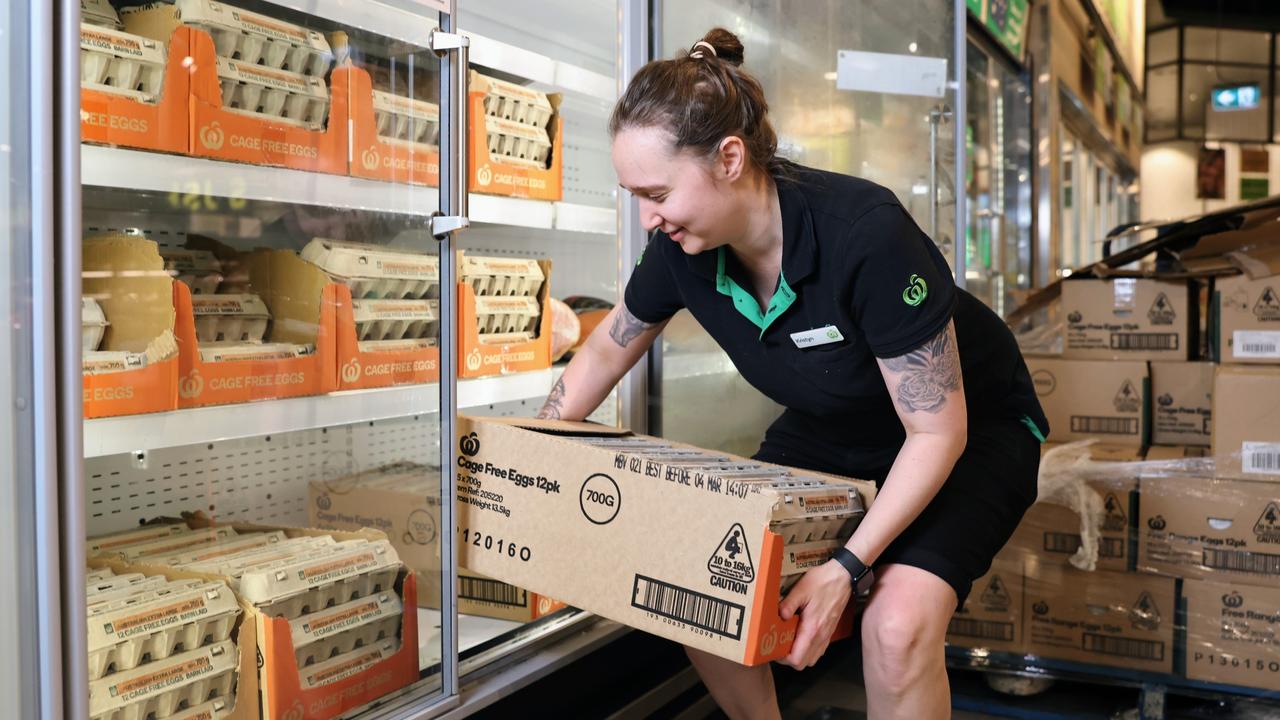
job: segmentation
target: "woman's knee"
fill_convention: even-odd
[[[917,575],[923,571],[911,567],[912,573],[898,573],[891,579],[888,572],[877,585],[862,621],[862,632],[864,663],[871,666],[879,677],[892,688],[907,688],[920,677],[932,671],[934,666],[942,661],[946,627],[954,608],[954,591],[937,577],[922,578]]]

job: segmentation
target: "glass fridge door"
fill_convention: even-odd
[[[932,237],[964,283],[964,255],[956,255],[956,238],[963,238],[963,213],[956,206],[964,203],[963,180],[956,177],[964,152],[963,134],[957,142],[955,117],[963,117],[964,53],[965,5],[955,0],[872,0],[856,3],[827,1],[806,5],[804,13],[740,0],[694,0],[680,4],[660,3],[654,30],[658,57],[672,57],[687,50],[713,27],[723,26],[737,34],[746,48],[743,68],[759,79],[768,99],[781,154],[801,164],[867,178],[891,189],[923,230]],[[659,385],[653,391],[650,428],[682,441],[746,455],[755,453],[765,429],[781,409],[745,384],[725,355],[685,311],[673,319],[664,332]],[[872,81],[905,67],[929,67],[943,82],[882,87]]]
[[[65,251],[80,262],[80,281],[62,293],[79,308],[83,431],[83,535],[77,539],[85,608],[68,632],[86,635],[84,689],[90,716],[182,717],[330,718],[390,705],[431,713],[457,701],[452,484],[443,483],[452,456],[452,420],[457,397],[503,390],[455,385],[455,277],[452,233],[467,224],[462,179],[466,53],[446,0],[174,0],[83,0],[79,35],[82,235]]]

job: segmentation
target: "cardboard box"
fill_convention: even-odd
[[[550,304],[550,289],[551,263],[545,260],[538,260],[545,279],[537,297],[541,310],[536,337],[531,341],[502,344],[481,343],[477,321],[476,296],[473,286],[464,282],[457,283],[458,312],[458,352],[457,365],[459,378],[474,378],[545,369],[551,367],[551,342],[552,314]],[[459,267],[462,253],[458,253]]]
[[[1148,405],[1149,389],[1148,365],[1144,362],[1122,361],[1103,362],[1027,357],[1026,361],[1039,399],[1050,426],[1050,441],[1061,442],[1096,438],[1107,444],[1139,447],[1145,445],[1148,437],[1149,419]]]
[[[1193,680],[1243,686],[1280,692],[1280,590],[1233,584],[1187,580],[1182,585],[1182,596],[1186,612],[1186,677]]]
[[[142,102],[124,95],[91,88],[81,89],[81,135],[84,142],[89,143],[138,148],[146,150],[186,154],[189,148],[188,118],[189,72],[182,61],[190,56],[191,32],[188,28],[177,27],[152,41],[168,43],[164,50],[166,59],[159,101],[155,103]],[[125,15],[127,32],[147,38],[152,36],[141,32],[129,21],[130,15]]]
[[[1170,674],[1173,670],[1176,580],[1132,573],[1086,572],[1054,564],[1045,564],[1028,557],[1024,590],[1026,652],[1041,657]]]
[[[469,191],[539,200],[560,201],[563,196],[563,121],[560,111],[561,95],[550,92],[547,96],[554,110],[545,129],[551,141],[550,161],[545,169],[497,161],[492,158],[489,149],[485,99],[489,89],[489,79],[473,70],[470,77],[469,89],[470,105],[468,109],[468,165]]]
[[[1214,383],[1215,428],[1212,446],[1219,475],[1259,480],[1280,481],[1280,367],[1236,367],[1218,366]]]
[[[1170,475],[1162,477],[1142,477],[1140,481],[1138,570],[1179,577],[1280,587],[1280,485],[1247,481]]]
[[[1023,576],[1021,555],[995,557],[988,573],[974,583],[969,597],[951,620],[947,632],[947,643],[954,646],[1003,652],[1022,653],[1024,649],[1023,634]]]
[[[629,431],[586,423],[458,417],[459,565],[650,633],[752,666],[786,656],[794,639],[798,618],[783,622],[779,614],[784,538],[769,529],[776,510],[803,513],[803,518],[829,514],[831,505],[785,503],[785,496],[761,484],[710,475],[578,442],[574,436],[628,437]],[[789,469],[792,478],[811,478],[848,486],[869,507],[875,484]],[[841,622],[840,633],[852,630],[852,605]]]
[[[1218,362],[1238,364],[1280,364],[1280,277],[1274,276],[1252,281],[1243,275],[1217,279],[1211,307],[1210,344]]]
[[[401,559],[418,577],[418,606],[438,609],[441,605],[441,583],[439,487],[439,468],[402,463],[329,481],[313,481],[309,487],[309,524],[315,527],[344,531],[375,530],[385,533]],[[563,603],[459,568],[458,611],[462,614],[528,622],[566,607]]]
[[[1193,357],[1199,342],[1195,330],[1198,326],[1198,303],[1191,302],[1189,285],[1186,281],[1174,282],[1134,278],[1068,280],[1062,283],[1062,311],[1067,320],[1063,358],[1083,360],[1186,360]]]
[[[1098,478],[1086,481],[1089,488],[1096,493],[1098,502],[1104,513],[1098,532],[1097,570],[1124,572],[1132,566],[1131,523],[1136,507],[1137,479]],[[1048,502],[1037,502],[1029,509],[1016,529],[1008,547],[1065,563],[1078,552],[1082,544],[1082,523],[1080,515],[1073,509],[1064,505]]]
[[[1214,364],[1209,362],[1152,362],[1151,366],[1152,410],[1152,442],[1165,445],[1183,445],[1210,446],[1212,437],[1212,403]]]
[[[440,349],[435,347],[367,352],[360,348],[354,315],[350,287],[334,284],[336,307],[334,320],[337,350],[336,365],[337,370],[336,387],[340,390],[367,389],[392,386],[433,383],[440,380]]]
[[[1146,451],[1146,462],[1160,462],[1164,463],[1188,460],[1196,460],[1204,458],[1208,449],[1203,447],[1165,446],[1151,445]]]
[[[374,104],[374,89],[368,71],[352,66],[348,72],[350,99],[349,109],[351,130],[352,154],[349,170],[352,176],[398,183],[407,183],[434,187],[439,185],[440,157],[438,145],[387,139],[378,135],[378,126]],[[413,100],[398,97],[393,101],[413,104]]]

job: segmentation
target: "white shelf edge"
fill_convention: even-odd
[[[214,442],[439,412],[439,387],[435,384],[330,393],[326,395],[188,409],[161,413],[93,419],[84,421],[84,457],[88,458],[165,447]],[[458,381],[458,406],[464,409],[523,399],[541,399],[550,392],[553,372],[549,369],[534,372]]]
[[[85,144],[81,149],[82,183],[86,186],[159,193],[176,193],[182,196],[203,196],[320,206],[424,217],[439,209],[439,194],[436,188],[382,182],[358,178]],[[607,234],[616,233],[614,210],[581,205],[471,193],[471,219],[477,223]]]

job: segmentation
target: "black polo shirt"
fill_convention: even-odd
[[[889,190],[867,180],[791,165],[787,177],[775,177],[783,224],[782,273],[769,307],[763,313],[751,292],[745,270],[727,247],[687,256],[664,232],[655,232],[625,288],[625,307],[642,322],[659,323],[686,307],[729,356],[744,379],[787,410],[769,432],[770,441],[802,446],[807,454],[840,455],[838,465],[871,473],[886,469],[906,436],[875,359],[908,354],[936,335],[954,318],[971,426],[989,419],[1017,419],[1041,439],[1049,432],[1020,352],[1006,324],[982,303],[956,286],[945,259]]]

